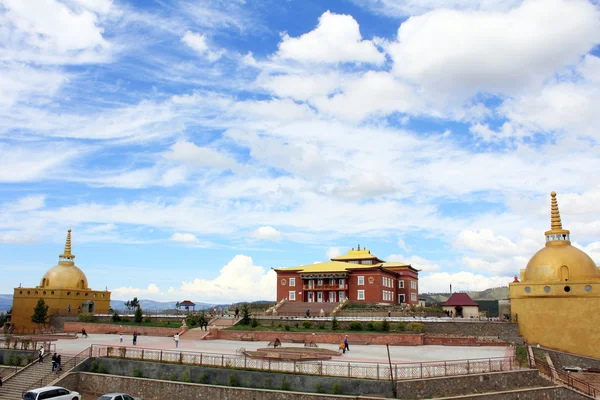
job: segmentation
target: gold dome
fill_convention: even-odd
[[[570,232],[562,228],[562,225],[556,199],[556,192],[551,192],[551,230],[545,232],[546,238],[546,244],[544,248],[540,250],[532,257],[527,265],[524,279],[527,281],[550,282],[557,282],[574,281],[596,279],[600,280],[600,272],[592,259],[584,252],[572,246],[570,240]]]
[[[45,288],[88,289],[88,282],[85,275],[74,263],[75,256],[71,252],[71,231],[69,228],[64,253],[59,256],[59,263],[46,272],[41,281],[40,287]]]

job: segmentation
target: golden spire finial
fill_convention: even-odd
[[[552,191],[551,194],[551,229],[554,230],[563,230],[560,215],[556,198],[556,192]]]
[[[72,254],[71,249],[71,229],[68,229],[68,231],[65,246],[64,253],[60,255],[60,259],[61,258],[67,259],[71,261],[76,257]]]

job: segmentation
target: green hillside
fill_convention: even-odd
[[[499,287],[497,288],[492,288],[481,291],[467,292],[473,300],[500,300],[509,298],[509,287]],[[425,299],[426,303],[442,303],[448,300],[451,294],[449,293],[420,293],[419,298]]]

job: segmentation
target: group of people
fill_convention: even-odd
[[[52,362],[52,372],[56,371],[58,374],[61,370],[61,355],[60,355],[55,352],[52,356],[51,360]],[[38,363],[43,363],[44,360],[45,350],[44,346],[41,346],[38,353]]]

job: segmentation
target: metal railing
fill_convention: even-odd
[[[534,355],[533,360],[528,355],[529,363],[532,366],[534,362],[536,367],[542,374],[547,376],[553,382],[558,382],[593,397],[600,395],[600,390],[589,383],[573,376],[569,372],[557,370],[544,359]]]
[[[38,380],[37,380],[22,391],[22,396],[29,390],[39,387],[43,387],[58,379],[66,374],[81,362],[90,357],[91,351],[91,347],[88,347],[76,355],[71,357],[62,364],[54,371],[50,372]]]
[[[480,359],[414,363],[396,363],[391,366],[387,363],[363,363],[328,361],[283,361],[274,359],[252,358],[245,355],[236,355],[159,350],[128,347],[97,345],[91,345],[91,357],[110,357],[148,361],[166,362],[192,365],[244,369],[301,374],[321,375],[382,380],[389,380],[392,371],[395,379],[401,380],[473,374],[500,371],[507,371],[521,369],[516,363],[514,357],[503,357]]]

